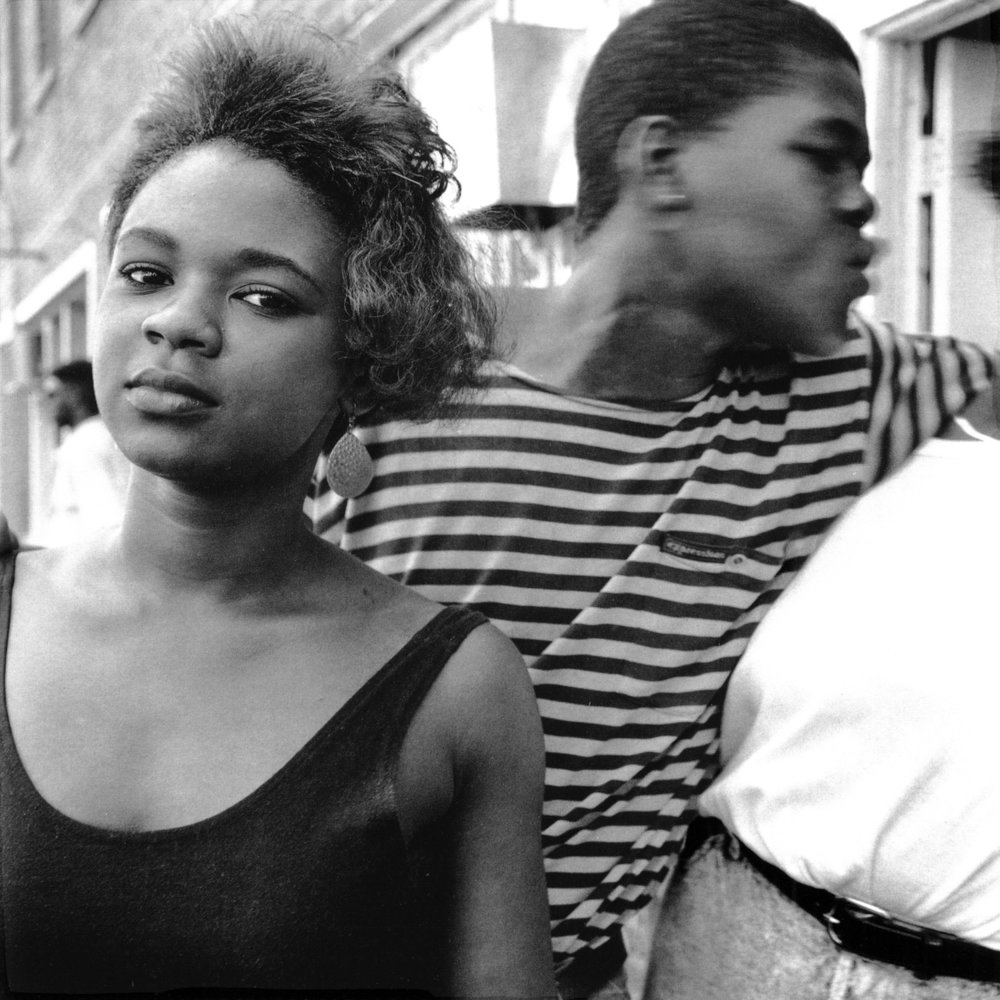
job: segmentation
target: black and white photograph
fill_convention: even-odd
[[[223,1000],[1000,1000],[1000,0],[0,0],[0,997]]]

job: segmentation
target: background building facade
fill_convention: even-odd
[[[448,209],[476,249],[486,276],[501,298],[507,336],[517,343],[515,359],[527,367],[546,347],[544,337],[533,337],[530,320],[546,290],[564,281],[572,258],[572,207],[575,194],[571,115],[582,77],[597,47],[621,19],[650,0],[0,0],[0,505],[19,533],[42,516],[57,433],[43,410],[40,375],[59,363],[93,353],[91,320],[104,271],[99,222],[109,183],[128,141],[130,125],[151,87],[161,57],[193,22],[228,12],[292,11],[397,67],[457,150],[463,197]],[[873,227],[893,249],[876,267],[876,290],[864,306],[905,328],[962,336],[992,347],[1000,325],[1000,229],[989,196],[971,175],[972,152],[979,137],[1000,129],[1000,0],[864,0],[816,0],[813,5],[841,26],[862,56],[870,98],[869,118],[875,155],[869,180],[882,209]]]

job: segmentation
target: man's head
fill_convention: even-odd
[[[602,221],[617,201],[619,185],[616,157],[620,137],[631,122],[643,116],[669,116],[682,134],[693,136],[712,132],[720,122],[757,98],[780,91],[791,81],[803,61],[844,61],[858,71],[857,58],[839,31],[808,7],[788,0],[658,0],[626,20],[606,39],[588,73],[577,109],[575,139],[580,178],[577,210],[578,234],[585,239]]]
[[[45,393],[50,405],[53,417],[58,427],[73,427],[85,419],[98,413],[91,362],[86,360],[74,360],[53,369],[44,382]]]
[[[864,92],[856,58],[840,33],[814,12],[791,0],[659,0],[621,24],[600,50],[584,87],[577,115],[577,150],[580,168],[578,227],[586,258],[615,231],[633,246],[633,272],[642,276],[644,285],[631,278],[631,301],[671,316],[663,330],[689,329],[715,358],[727,349],[766,346],[816,356],[834,354],[849,337],[846,314],[851,303],[865,293],[873,246],[862,231],[875,209],[862,177],[870,157]]]
[[[974,165],[974,170],[981,184],[996,199],[1000,202],[1000,132],[996,132],[980,142]]]
[[[975,165],[975,171],[983,187],[1000,203],[1000,133],[995,132],[980,142]],[[1000,436],[1000,370],[998,370],[993,382],[992,405],[993,409],[991,431],[995,436]],[[995,356],[1000,367],[1000,338],[997,339]]]

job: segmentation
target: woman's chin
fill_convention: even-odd
[[[135,455],[125,453],[136,469],[134,474],[138,480],[151,478],[174,484],[187,490],[227,490],[245,484],[248,480],[246,473],[241,473],[233,462],[215,463],[189,454],[171,456],[160,453],[148,454],[141,452]]]

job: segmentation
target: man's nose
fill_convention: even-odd
[[[841,198],[839,208],[844,217],[855,227],[861,228],[873,219],[878,209],[875,200],[862,181],[858,180],[846,186]]]

